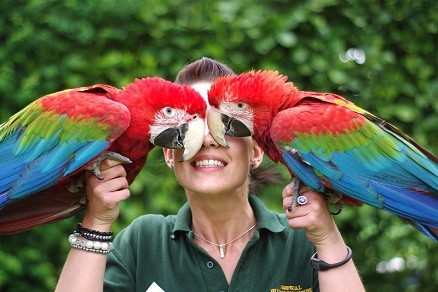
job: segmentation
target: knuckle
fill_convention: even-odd
[[[291,184],[289,184],[285,186],[282,192],[283,199],[284,198],[292,195],[293,191],[293,185]]]

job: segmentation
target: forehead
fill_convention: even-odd
[[[211,82],[198,82],[191,85],[191,87],[196,91],[203,97],[207,104],[208,104],[208,92],[212,84]]]

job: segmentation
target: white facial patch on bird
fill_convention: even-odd
[[[155,116],[154,121],[150,127],[150,141],[152,142],[156,137],[158,135],[165,130],[172,126],[176,128],[182,123],[187,122],[185,120],[187,116],[187,112],[182,109],[177,109],[169,107],[165,107],[158,111]]]
[[[236,102],[222,101],[219,105],[219,111],[242,122],[249,130],[252,133],[254,133],[253,124],[253,118],[254,118],[252,109],[248,104],[240,102]]]

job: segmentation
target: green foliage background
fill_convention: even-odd
[[[286,75],[301,89],[337,92],[400,128],[434,153],[438,153],[438,89],[437,62],[438,4],[435,0],[374,0],[366,1],[344,0],[272,1],[226,0],[195,1],[175,0],[100,0],[90,1],[68,0],[1,0],[0,5],[0,122],[4,120],[38,97],[63,89],[100,83],[106,83],[121,87],[138,77],[159,76],[173,80],[179,69],[190,61],[206,55],[231,65],[236,72],[258,69],[275,69]],[[355,261],[369,291],[436,291],[438,284],[438,256],[436,244],[391,214],[365,206],[361,208],[347,208],[335,219],[347,242],[353,248]],[[67,238],[82,216],[15,234],[0,237],[0,291],[52,291],[69,249]],[[152,151],[144,171],[131,187],[132,197],[122,205],[122,213],[114,229],[117,233],[134,218],[144,213],[175,213],[186,199],[170,171],[165,167],[160,149]],[[271,208],[281,211],[281,194],[283,184],[262,187],[261,197]],[[376,266],[385,267],[384,262],[400,257],[406,264],[404,270],[384,273],[376,272]],[[365,63],[361,58],[361,52],[365,52]],[[287,177],[282,166],[277,168]]]

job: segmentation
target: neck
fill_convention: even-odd
[[[203,201],[192,198],[189,200],[192,212],[192,228],[196,233],[213,242],[220,243],[224,243],[233,239],[247,230],[256,223],[255,215],[246,195],[241,195],[240,197],[231,199],[221,198],[218,200],[211,199],[206,202],[205,197]]]

